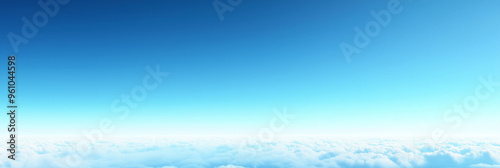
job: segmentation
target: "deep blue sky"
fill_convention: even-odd
[[[211,1],[120,1],[74,0],[60,7],[59,13],[49,21],[29,43],[20,45],[18,56],[18,74],[21,130],[28,134],[79,134],[82,128],[94,128],[102,117],[117,117],[110,110],[111,103],[123,94],[128,94],[133,87],[141,84],[142,79],[147,73],[144,67],[158,65],[170,74],[131,114],[125,121],[117,122],[117,133],[130,134],[231,134],[243,132],[256,132],[267,125],[273,116],[273,109],[286,106],[290,112],[298,116],[288,128],[290,134],[314,133],[319,134],[361,134],[380,130],[381,134],[404,134],[413,131],[426,134],[435,127],[449,127],[441,118],[444,111],[474,92],[479,77],[491,74],[500,81],[500,47],[499,1],[405,1],[401,1],[402,13],[393,16],[390,24],[382,30],[360,54],[354,55],[351,63],[347,63],[338,45],[343,41],[353,44],[354,26],[362,27],[373,19],[369,11],[386,9],[388,1],[284,1],[244,1],[231,12],[227,12],[223,21],[219,20]],[[22,0],[6,2],[0,8],[2,24],[0,30],[5,35],[11,32],[21,34],[22,16],[30,17],[41,9],[35,1]],[[493,115],[498,117],[498,92],[482,103],[479,114],[466,122],[489,123]],[[4,56],[15,53],[5,36],[0,41],[0,49]],[[468,128],[483,129],[484,125],[470,124]],[[62,131],[55,131],[53,127],[64,127]]]

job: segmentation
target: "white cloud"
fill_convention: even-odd
[[[232,168],[275,167],[500,167],[500,141],[489,139],[460,139],[434,143],[425,140],[397,139],[322,138],[318,137],[313,138],[280,139],[273,142],[260,143],[242,138],[187,137],[183,138],[147,138],[110,139],[95,143],[88,151],[85,145],[79,139],[49,138],[24,138],[19,141],[17,158],[15,162],[7,161],[7,153],[0,152],[0,167],[56,167],[60,165],[68,165],[67,158],[71,156],[77,156],[74,147],[79,144],[81,148],[80,153],[91,151],[91,153],[81,158],[80,163],[76,162],[78,167],[133,167],[156,168],[176,168],[191,167]]]

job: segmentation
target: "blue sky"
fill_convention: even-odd
[[[352,43],[355,34],[353,27],[364,27],[367,22],[374,20],[369,11],[386,10],[388,1],[274,1],[244,1],[232,11],[224,14],[225,19],[220,21],[211,1],[129,1],[111,2],[74,0],[60,7],[60,12],[47,23],[29,43],[20,45],[18,54],[18,75],[21,134],[80,134],[81,129],[95,127],[103,117],[117,117],[110,109],[111,103],[123,94],[128,94],[133,87],[141,84],[142,79],[147,73],[145,67],[158,65],[170,74],[158,88],[150,92],[126,120],[117,122],[117,134],[226,134],[253,133],[266,126],[273,115],[273,109],[287,107],[289,112],[297,115],[284,134],[406,134],[427,135],[435,127],[448,128],[450,124],[442,120],[443,113],[454,104],[473,94],[481,76],[493,75],[493,79],[500,81],[500,47],[499,1],[401,1],[402,13],[392,15],[392,19],[360,54],[354,55],[352,62],[347,63],[339,47],[340,42]],[[41,8],[33,1],[23,0],[9,3],[1,7],[2,32],[21,34],[22,16],[30,17]],[[492,118],[499,117],[498,93],[492,93],[491,98],[482,102],[478,113],[455,132],[488,134],[494,123]],[[0,40],[2,55],[15,53],[7,37]]]

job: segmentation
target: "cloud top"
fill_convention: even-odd
[[[163,138],[146,137],[142,138],[118,138],[92,143],[79,139],[52,138],[48,139],[38,138],[24,139],[20,142],[16,162],[7,161],[7,153],[1,152],[0,167],[123,167],[164,168],[202,167],[221,168],[286,167],[482,167],[500,167],[500,142],[496,139],[457,139],[444,142],[434,142],[429,140],[409,139],[352,138],[295,138],[281,139],[270,142],[261,142],[241,137],[205,137]]]

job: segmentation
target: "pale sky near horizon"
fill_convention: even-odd
[[[18,54],[18,97],[19,107],[18,122],[20,135],[80,135],[83,129],[96,129],[103,117],[114,121],[116,135],[215,135],[256,134],[276,117],[274,110],[286,107],[287,111],[295,116],[280,135],[391,135],[428,136],[437,128],[443,129],[446,134],[461,136],[473,135],[498,136],[500,111],[500,85],[489,91],[483,87],[481,93],[490,93],[490,97],[478,101],[478,108],[467,119],[456,113],[445,114],[447,110],[475,95],[477,87],[483,86],[480,78],[488,79],[489,75],[500,83],[500,18],[499,1],[460,1],[400,0],[401,13],[391,15],[391,19],[359,54],[354,54],[348,64],[338,45],[343,42],[353,45],[356,34],[354,27],[364,28],[367,23],[375,20],[369,11],[387,10],[387,1],[356,0],[352,1],[244,1],[230,12],[224,13],[224,21],[220,20],[211,1],[186,2],[181,0],[140,2],[127,0],[118,2],[91,1],[73,1],[59,8],[59,12],[26,44],[20,45]],[[170,74],[153,90],[148,90],[145,100],[138,102],[137,108],[130,108],[130,114],[123,120],[112,110],[113,102],[130,93],[134,87],[142,85],[143,78],[148,75],[147,65],[155,69],[157,65]],[[41,9],[35,1],[14,1],[0,8],[3,25],[0,29],[5,35],[10,32],[21,34],[23,16],[30,17]],[[4,56],[14,53],[8,38],[4,36],[0,42]],[[462,121],[456,129],[451,128],[458,120]],[[127,107],[121,101],[116,107]]]

